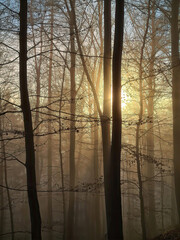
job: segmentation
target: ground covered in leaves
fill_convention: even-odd
[[[176,229],[175,230],[171,230],[163,234],[162,234],[152,240],[180,240],[180,230]]]

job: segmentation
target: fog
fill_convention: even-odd
[[[159,0],[125,1],[50,0],[46,1],[40,0],[1,0],[0,5],[0,74],[0,239],[7,240],[31,239],[36,240],[53,240],[57,239],[68,240],[131,240],[180,239],[180,193],[179,189],[180,171],[180,99],[179,16],[179,0],[163,1]]]

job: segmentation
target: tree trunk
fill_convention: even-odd
[[[142,227],[142,239],[145,240],[146,240],[146,231],[145,214],[144,200],[143,193],[143,188],[141,172],[140,156],[139,147],[139,138],[140,132],[141,118],[137,124],[136,135],[136,156],[137,172],[138,177],[139,191],[140,208],[140,209],[141,229]]]
[[[162,228],[163,232],[165,230],[164,217],[164,180],[163,171],[161,171],[161,220]],[[159,139],[160,153],[161,155],[160,154],[161,158],[161,165],[163,165],[163,152],[162,145],[161,141],[162,143],[161,131],[159,122],[158,121],[158,125]]]
[[[93,130],[94,132],[93,138],[94,142],[94,148],[93,159],[94,167],[93,171],[94,173],[94,177],[93,179],[95,183],[98,180],[99,176],[99,156],[98,152],[99,138],[99,126],[97,125],[96,124]],[[101,238],[101,228],[100,209],[100,197],[97,191],[95,198],[94,196],[94,217],[95,235],[95,240],[97,240]],[[100,59],[100,60],[97,79],[96,84],[96,91],[98,94],[99,90],[99,87],[100,79],[102,68],[102,59]],[[94,118],[97,119],[98,117],[98,113],[95,102],[94,103]]]
[[[2,138],[2,150],[3,154],[4,168],[4,179],[6,188],[7,196],[9,211],[10,218],[11,232],[11,239],[14,240],[15,236],[14,235],[14,219],[12,206],[12,202],[9,188],[8,181],[7,165],[6,154],[5,148],[5,144]]]
[[[23,114],[25,134],[26,161],[27,183],[28,199],[30,211],[31,225],[31,235],[33,240],[41,240],[41,219],[39,206],[37,194],[36,183],[35,160],[34,141],[33,137],[32,120],[30,105],[28,93],[27,78],[27,0],[20,0],[20,86],[21,106]]]
[[[109,173],[110,167],[110,128],[111,106],[111,0],[105,0],[104,3],[104,89],[103,110],[103,116],[101,117],[102,121],[102,131],[103,151],[103,155],[104,177],[105,199],[106,208],[107,222],[107,229],[109,228],[110,202],[109,194],[108,183],[110,176],[110,171]]]
[[[3,140],[2,123],[2,115],[0,118],[0,135],[1,145],[1,149],[0,166],[0,185],[3,186],[4,180],[3,182],[4,178],[4,172],[3,155],[3,150],[2,152],[3,146]],[[4,190],[1,186],[0,188],[0,204],[1,208],[0,215],[1,213],[0,218],[0,234],[3,234],[4,230],[4,208],[3,210],[4,206]],[[0,112],[2,111],[1,102],[1,92],[0,95]]]
[[[66,66],[64,66],[62,82],[61,89],[60,97],[59,102],[59,151],[60,169],[61,178],[62,190],[63,208],[63,224],[64,222],[63,231],[62,235],[63,233],[62,239],[65,240],[66,232],[66,209],[65,194],[64,190],[65,186],[64,181],[64,169],[63,164],[62,147],[62,139],[61,122],[61,118],[62,104],[63,92],[64,88],[65,74]],[[66,54],[66,58],[67,60],[67,56]]]
[[[148,14],[146,23],[145,30],[143,38],[143,41],[140,54],[139,73],[139,97],[140,103],[139,114],[139,118],[137,123],[136,134],[136,158],[137,172],[139,188],[139,192],[140,208],[140,217],[142,233],[142,239],[145,240],[147,239],[146,227],[145,210],[144,203],[143,188],[141,172],[140,151],[139,149],[140,145],[140,132],[143,119],[143,99],[143,84],[142,80],[143,72],[143,60],[144,52],[146,41],[146,39],[149,27],[150,11],[150,1],[152,0],[149,0],[148,3]]]
[[[95,240],[101,239],[102,237],[101,215],[101,207],[100,196],[97,191],[95,198],[94,199],[95,208],[94,206],[94,217],[95,235]],[[94,127],[94,157],[93,155],[94,163],[94,181],[96,182],[100,175],[99,176],[100,172],[99,153],[98,154],[99,146],[99,127],[98,125]],[[100,46],[100,55],[103,56],[103,45],[102,26],[102,19],[103,3],[98,1],[99,25]],[[98,70],[97,74],[96,87],[96,93],[99,93],[99,88],[101,77],[102,70],[103,64],[103,59],[101,58],[100,57]],[[96,120],[98,117],[98,112],[95,101],[94,104],[94,116]]]
[[[75,35],[74,31],[73,14],[71,10],[70,15],[70,36],[71,56],[71,61],[70,76],[71,86],[70,95],[71,99],[70,110],[71,115],[70,124],[70,146],[69,165],[70,183],[70,187],[72,190],[69,194],[69,204],[68,215],[67,232],[66,230],[67,238],[68,240],[72,240],[73,239],[75,211],[75,203],[74,205],[75,199],[75,195],[73,191],[74,187],[75,187],[75,112],[76,106],[75,99],[76,95],[75,82],[75,53],[74,55],[75,49]],[[73,8],[75,8],[75,0],[73,0]]]
[[[11,239],[14,240],[14,220],[12,206],[12,202],[9,188],[8,181],[7,164],[6,155],[5,142],[4,142],[2,130],[3,130],[4,123],[3,119],[0,118],[0,134],[1,146],[1,150],[2,156],[0,160],[1,160],[1,185],[3,185],[3,179],[5,184],[6,190],[8,203],[10,219],[11,231]],[[3,207],[4,203],[4,195],[2,190],[1,203],[2,203],[1,207],[2,207],[1,213],[2,211],[1,219],[1,230],[0,234],[2,234],[3,230],[4,223],[4,219],[2,217],[4,217],[4,211]],[[2,111],[1,98],[0,99],[0,112]],[[4,180],[3,178],[4,176]],[[2,189],[3,191],[3,188]]]
[[[155,52],[155,43],[156,45],[155,38],[155,3],[153,0],[152,7],[152,11],[151,20],[152,24],[151,43],[151,56],[149,70],[148,88],[149,92],[148,97],[148,102],[147,109],[148,113],[147,134],[147,155],[153,159],[154,157],[154,107],[154,103],[155,81],[154,72]],[[156,224],[155,207],[155,196],[154,198],[155,192],[154,169],[154,163],[152,162],[147,162],[147,167],[148,187],[148,220],[147,218],[148,224],[148,229],[151,229],[148,234],[148,236],[152,238],[153,237],[157,234]]]
[[[35,133],[37,134],[39,133],[39,129],[38,125],[39,121],[39,115],[40,97],[40,83],[41,69],[42,59],[42,55],[40,55],[39,59],[39,63],[37,57],[37,53],[35,37],[34,28],[33,9],[32,10],[33,4],[33,0],[31,0],[30,15],[30,20],[32,29],[32,33],[34,48],[35,62],[36,80],[36,111],[35,115],[34,128],[36,128],[37,127]],[[38,147],[39,145],[39,138],[38,135],[35,139],[35,146],[36,150],[35,154],[36,160],[36,175],[37,189],[40,182],[40,163]],[[40,36],[40,51],[42,54],[42,48],[43,42],[42,35],[43,27],[43,23],[41,23]]]
[[[47,168],[48,182],[48,196],[47,211],[48,215],[47,217],[49,230],[48,235],[49,235],[49,239],[52,239],[53,218],[52,211],[53,210],[52,205],[52,135],[50,134],[48,136],[48,164]],[[53,26],[54,16],[53,1],[51,1],[51,18],[50,23],[51,27],[50,32],[50,47],[49,66],[48,87],[48,117],[49,115],[48,124],[48,133],[52,133],[51,132],[51,107],[52,89],[52,69],[53,51]]]
[[[179,224],[180,222],[180,190],[179,186],[180,178],[180,149],[179,145],[180,141],[180,68],[179,47],[179,30],[178,26],[179,6],[179,0],[172,0],[172,9],[171,30],[171,40],[172,62],[172,89],[173,111],[173,139],[174,161],[174,168],[175,184],[175,188],[177,207],[179,219]]]
[[[121,196],[120,173],[121,151],[121,143],[122,127],[121,104],[121,67],[122,55],[123,41],[124,19],[124,1],[116,0],[115,28],[114,44],[113,61],[113,95],[112,118],[113,122],[112,129],[112,134],[111,157],[110,166],[109,191],[109,197],[110,211],[108,212],[109,216],[107,214],[108,222],[108,240],[123,240],[123,228],[122,219]]]
[[[93,155],[94,167],[93,171],[94,173],[94,182],[96,182],[98,180],[99,176],[99,156],[98,152],[99,138],[99,126],[97,125],[96,124],[93,130],[94,132],[93,139],[94,137],[94,151]],[[101,228],[100,209],[100,197],[97,191],[95,198],[94,205],[95,205],[94,212],[94,217],[95,235],[95,240],[97,240],[101,238]],[[102,60],[100,60],[99,66],[97,79],[96,86],[96,91],[98,94],[99,90],[99,86],[100,78],[102,67]],[[94,105],[94,118],[96,119],[98,118],[98,114],[95,102]]]

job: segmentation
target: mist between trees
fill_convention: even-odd
[[[0,79],[0,239],[67,240],[131,240],[180,239],[180,73],[179,40],[180,25],[179,0],[115,0],[64,0],[60,1],[54,0],[0,0],[0,70],[1,74]]]

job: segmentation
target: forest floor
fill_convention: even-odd
[[[178,229],[173,229],[175,230],[171,230],[163,234],[162,234],[152,240],[180,240],[180,230]]]

